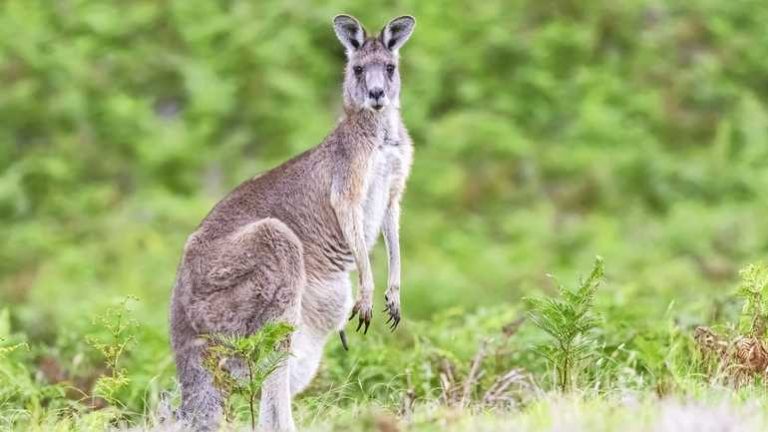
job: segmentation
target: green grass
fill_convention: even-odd
[[[666,310],[667,319],[643,324],[628,317],[617,317],[584,296],[597,299],[610,290],[610,283],[596,290],[603,263],[598,261],[590,277],[584,280],[577,291],[561,288],[562,300],[529,302],[531,322],[525,322],[523,311],[510,306],[500,306],[466,314],[455,308],[424,321],[410,321],[393,335],[380,329],[366,336],[352,334],[349,352],[343,351],[338,340],[331,338],[322,368],[310,389],[294,402],[297,420],[307,430],[502,430],[511,423],[520,430],[613,430],[628,422],[630,430],[694,430],[711,422],[740,430],[760,430],[768,419],[757,407],[768,401],[763,371],[754,371],[737,386],[726,378],[735,371],[722,369],[715,373],[694,343],[693,329],[678,325],[673,305]],[[9,333],[6,311],[0,365],[0,416],[10,429],[69,430],[98,429],[110,426],[166,430],[174,427],[171,411],[179,398],[167,364],[145,364],[142,352],[168,349],[127,343],[135,337],[141,340],[141,325],[136,328],[124,301],[96,321],[93,335],[105,332],[106,342],[90,343],[113,365],[119,360],[122,365],[98,371],[82,366],[80,372],[97,379],[91,396],[88,388],[74,390],[78,382],[76,372],[54,385],[44,383],[55,373],[35,359],[40,356],[23,343],[23,335]],[[569,310],[564,304],[582,305],[578,316],[591,316],[589,328],[571,320],[554,322],[553,326],[578,328],[590,334],[588,340],[581,336],[578,354],[569,366],[568,385],[563,385],[563,358],[541,348],[556,331],[541,322],[538,313]],[[767,287],[760,276],[766,267],[752,266],[743,273],[743,284],[732,289],[733,297],[748,290],[753,296],[744,300],[745,312],[758,316],[751,299],[761,296]],[[231,428],[246,428],[250,421],[248,393],[231,401]],[[60,354],[52,360],[67,376],[67,364],[56,363],[68,358],[62,342]],[[731,321],[712,323],[735,329],[741,314],[734,314]],[[87,348],[70,359],[71,363],[84,363]],[[749,327],[747,334],[763,339]]]

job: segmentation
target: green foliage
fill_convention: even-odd
[[[208,336],[209,343],[203,364],[213,377],[214,385],[221,391],[225,398],[224,407],[227,418],[231,418],[232,396],[242,396],[248,403],[251,426],[255,430],[256,411],[255,404],[261,388],[267,377],[287,359],[288,353],[284,346],[295,327],[285,323],[267,323],[258,331],[251,335],[243,336],[213,335]],[[232,371],[232,367],[244,369],[245,377],[238,377],[236,371]]]
[[[351,352],[344,352],[332,338],[316,381],[295,405],[307,425],[336,413],[353,429],[356,413],[378,422],[370,407],[399,415],[404,395],[412,394],[418,407],[439,402],[446,363],[466,377],[480,342],[491,340],[477,388],[486,388],[511,368],[529,371],[546,392],[550,363],[529,348],[558,340],[527,324],[509,338],[500,329],[519,318],[522,298],[549,289],[546,272],[573,279],[598,253],[611,261],[611,286],[594,299],[593,314],[602,318],[599,326],[572,340],[577,346],[589,339],[594,368],[582,368],[565,381],[600,398],[631,392],[698,397],[710,394],[689,335],[698,324],[737,322],[741,305],[731,294],[741,266],[766,259],[768,191],[768,38],[765,0],[693,0],[685,2],[521,0],[374,3],[286,1],[101,0],[3,0],[0,5],[0,303],[6,312],[0,316],[0,428],[103,430],[116,422],[150,423],[167,390],[177,398],[167,325],[169,294],[184,241],[219,198],[241,182],[315,145],[331,130],[340,112],[343,52],[330,27],[330,18],[339,11],[356,15],[374,32],[389,17],[409,12],[418,18],[417,31],[402,51],[402,113],[417,148],[402,217],[404,322],[394,335],[384,334],[377,318],[366,338],[350,334]],[[765,333],[764,272],[747,269],[740,332]],[[138,297],[130,316],[142,325],[115,337],[102,322],[96,330],[90,321],[127,295]],[[93,411],[83,396],[95,392],[109,397],[118,408]],[[373,254],[378,288],[386,285],[386,262],[379,247]],[[758,387],[733,397],[766,401]],[[83,342],[90,334],[105,351]],[[427,412],[417,427],[430,425]]]
[[[6,83],[0,106],[0,299],[13,303],[21,325],[41,338],[53,339],[57,322],[74,322],[80,310],[99,311],[112,296],[130,294],[140,297],[139,318],[151,327],[164,328],[164,307],[183,241],[215,202],[238,183],[320,142],[334,124],[339,111],[342,50],[330,28],[330,17],[341,10],[358,15],[372,30],[391,15],[408,12],[418,17],[418,29],[403,51],[403,114],[418,150],[403,213],[403,253],[410,270],[403,273],[404,303],[414,305],[410,316],[422,318],[457,303],[472,308],[521,297],[541,287],[541,273],[576,274],[579,264],[599,253],[610,257],[617,274],[632,272],[633,291],[650,295],[693,297],[702,290],[716,292],[722,278],[733,280],[740,264],[756,259],[768,227],[760,209],[765,207],[768,178],[765,131],[768,126],[767,92],[761,80],[768,56],[762,43],[767,16],[760,0],[730,2],[699,0],[672,5],[651,5],[631,0],[584,3],[495,0],[441,9],[410,0],[393,9],[387,5],[362,6],[339,0],[313,5],[303,0],[293,7],[276,0],[211,2],[138,0],[129,2],[80,0],[53,7],[40,0],[7,0],[0,14],[0,70]],[[442,296],[430,295],[433,285],[441,285]],[[464,297],[470,286],[484,295]]]
[[[751,264],[740,271],[741,281],[737,294],[744,302],[742,309],[742,319],[740,325],[740,330],[742,334],[747,334],[754,337],[764,338],[766,334],[766,327],[768,324],[768,267],[760,264]]]
[[[23,335],[15,334],[11,332],[9,309],[3,308],[0,312],[0,429],[10,430],[18,423],[29,418],[41,417],[47,412],[69,408],[63,401],[64,389],[57,385],[50,385],[34,375],[34,371],[30,364],[31,356],[31,350],[29,344],[24,341]]]
[[[100,353],[104,360],[108,373],[97,378],[93,390],[93,395],[103,398],[112,405],[120,405],[121,403],[116,397],[117,392],[130,383],[126,370],[120,362],[129,347],[135,343],[135,333],[138,323],[131,318],[131,312],[128,306],[129,301],[136,299],[125,298],[117,306],[109,308],[106,312],[98,316],[95,320],[95,324],[100,325],[102,331],[107,333],[106,339],[100,335],[91,335],[86,339],[89,344]]]
[[[24,342],[10,343],[6,340],[10,335],[10,314],[7,308],[0,309],[0,361],[15,351],[24,348],[29,349],[28,345]]]
[[[26,371],[22,364],[21,364],[13,358],[14,353],[30,347],[24,342],[14,342],[9,340],[10,335],[10,316],[7,307],[0,310],[0,389],[4,389],[0,394],[0,400],[12,398],[19,391],[16,376],[20,372],[25,373]]]
[[[594,267],[589,276],[580,283],[577,289],[572,290],[560,285],[558,298],[527,298],[527,315],[533,324],[545,332],[554,340],[555,344],[542,347],[540,351],[553,365],[557,372],[557,385],[564,391],[571,388],[574,378],[573,371],[577,370],[577,365],[593,354],[595,340],[591,333],[599,322],[593,311],[594,297],[598,286],[602,280],[604,272],[603,261],[599,256],[595,261]]]

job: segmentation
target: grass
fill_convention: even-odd
[[[328,413],[334,420],[308,423],[306,430],[317,431],[350,430],[368,430],[391,431],[397,430],[454,431],[605,431],[621,430],[630,432],[643,431],[697,432],[702,431],[760,431],[768,427],[768,418],[759,402],[746,402],[734,400],[722,394],[712,394],[709,401],[687,401],[676,399],[643,399],[628,395],[621,399],[564,397],[558,393],[544,396],[531,405],[519,411],[503,412],[465,410],[434,405],[419,405],[411,417],[405,421],[384,410],[370,407],[364,407]]]
[[[359,430],[363,431],[436,430],[555,430],[763,430],[768,424],[768,416],[759,408],[768,402],[761,352],[753,346],[743,354],[747,341],[764,350],[765,330],[759,321],[764,314],[765,266],[750,265],[741,273],[743,281],[731,290],[737,312],[711,325],[721,333],[680,324],[674,303],[667,308],[664,319],[644,323],[622,314],[600,301],[610,289],[610,282],[597,289],[604,273],[602,259],[596,261],[594,269],[572,290],[561,286],[551,297],[528,301],[526,311],[505,304],[467,314],[458,309],[444,311],[430,320],[410,321],[394,335],[381,331],[364,336],[351,333],[349,353],[343,350],[339,341],[331,338],[321,370],[309,389],[294,402],[295,417],[303,430]],[[68,365],[40,359],[45,351],[24,341],[24,336],[10,332],[8,311],[0,314],[0,380],[0,426],[17,430],[98,430],[106,428],[141,430],[174,430],[173,409],[178,403],[178,391],[171,378],[172,367],[142,363],[142,347],[132,341],[145,338],[126,299],[96,319],[88,343],[107,361],[91,363],[103,367],[96,370],[81,366],[95,360],[76,353]],[[233,398],[225,430],[246,430],[253,421],[253,399],[260,378],[240,384],[242,397]],[[227,341],[227,345],[248,354],[259,369],[285,331],[277,326],[263,335]],[[61,343],[58,359],[67,358],[66,343]],[[154,370],[156,374],[149,379],[141,374]]]

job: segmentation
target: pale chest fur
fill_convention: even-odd
[[[407,177],[410,166],[410,143],[400,130],[397,124],[393,122],[391,128],[382,129],[381,137],[372,156],[368,176],[367,192],[363,206],[363,221],[366,242],[369,250],[373,247],[379,234],[388,208],[392,190],[397,183],[401,182]]]
[[[373,245],[380,230],[388,207],[389,195],[394,175],[400,164],[399,158],[397,154],[389,149],[382,149],[376,153],[371,164],[368,188],[365,200],[363,206],[363,221],[366,243],[370,249]]]

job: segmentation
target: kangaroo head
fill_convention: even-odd
[[[347,59],[344,82],[344,99],[345,109],[354,111],[367,110],[375,112],[383,112],[388,106],[399,107],[400,79],[398,67],[398,51],[409,38],[415,26],[415,19],[410,16],[401,16],[390,21],[376,37],[369,37],[357,19],[348,15],[338,15],[333,19],[335,34],[346,49]]]

